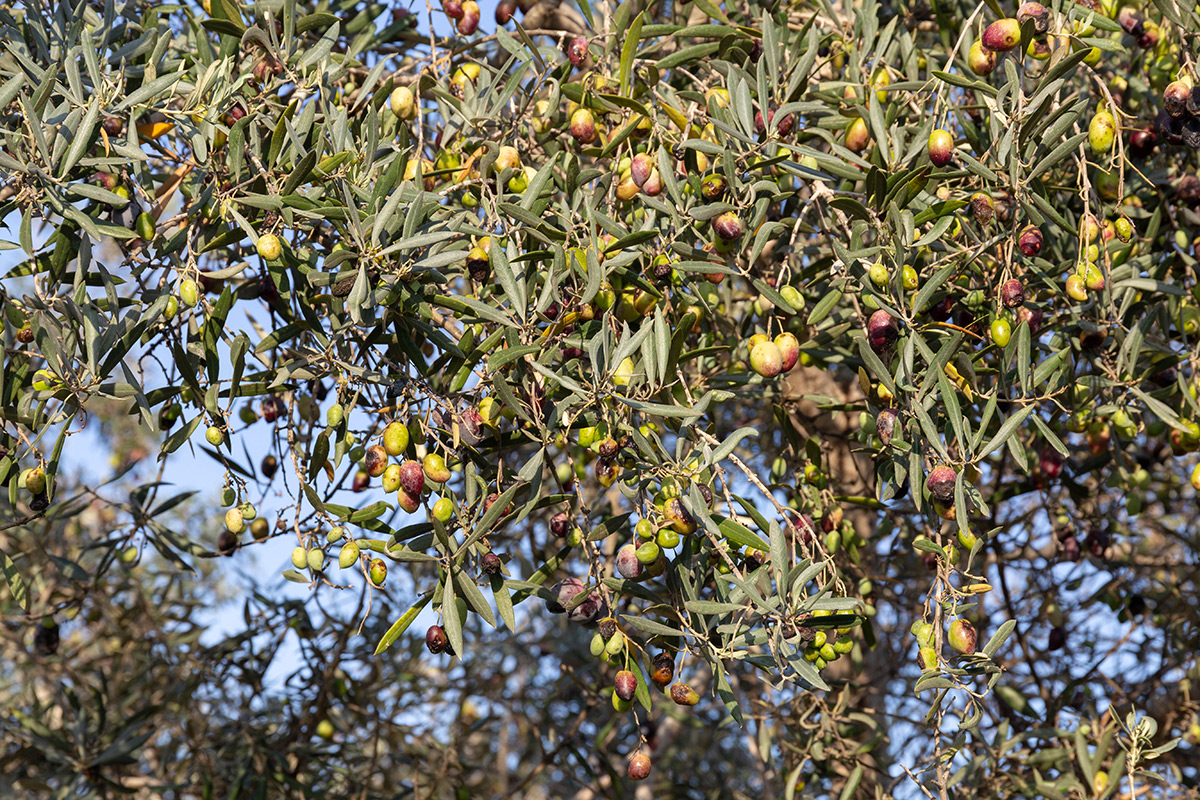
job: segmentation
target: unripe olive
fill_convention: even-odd
[[[421,463],[421,468],[425,470],[425,476],[435,483],[444,483],[450,480],[450,468],[446,467],[445,459],[437,453],[428,453]]]
[[[291,556],[291,560],[294,566],[298,569],[305,569],[308,565],[307,549],[301,546],[298,546],[293,549]]]
[[[435,519],[444,524],[448,522],[452,519],[454,512],[454,503],[449,497],[441,497],[434,505],[432,511]]]
[[[339,404],[334,403],[327,411],[326,416],[327,427],[336,428],[344,421],[345,413],[343,407]]]
[[[890,73],[886,67],[880,67],[874,74],[872,78],[871,85],[876,91],[876,97],[880,104],[887,102],[888,96],[886,89],[891,83]]]
[[[280,257],[282,246],[280,239],[275,234],[264,234],[257,239],[256,246],[256,251],[260,257],[267,261],[274,261]]]
[[[390,107],[394,115],[403,120],[410,120],[415,118],[417,112],[414,94],[409,86],[397,86],[392,91],[389,99]]]
[[[804,302],[803,297],[795,287],[789,284],[784,286],[780,289],[780,293],[784,301],[790,306],[798,312],[804,310]]]
[[[1106,153],[1112,148],[1116,133],[1116,122],[1112,114],[1102,109],[1094,115],[1089,124],[1088,131],[1088,141],[1093,153],[1097,155],[1102,155]]]
[[[977,541],[976,535],[969,529],[959,529],[957,532],[957,539],[962,547],[970,551],[973,549]]]
[[[32,495],[39,495],[46,491],[47,482],[44,470],[40,467],[34,467],[26,470],[23,474],[23,480],[26,488]]]
[[[388,456],[397,457],[407,450],[410,440],[409,432],[406,426],[398,421],[393,421],[386,426],[383,433],[382,440],[384,451]]]
[[[887,286],[890,278],[890,272],[886,266],[880,262],[876,262],[868,269],[868,276],[870,281],[878,288],[883,288]]]
[[[1129,242],[1133,237],[1135,233],[1133,225],[1127,217],[1122,216],[1115,221],[1114,226],[1114,232],[1118,239],[1123,242]]]
[[[324,560],[325,556],[323,550],[315,547],[307,550],[306,555],[306,562],[308,567],[315,572],[321,571],[324,565]]]
[[[259,416],[250,403],[242,406],[239,412],[239,419],[247,425],[252,424],[258,420]]]
[[[158,424],[162,427],[163,431],[169,431],[170,427],[179,421],[180,407],[179,403],[171,403],[158,412]],[[34,389],[38,389],[35,384]]]
[[[205,437],[207,442],[214,447],[220,446],[224,441],[224,435],[221,429],[216,426],[211,426],[207,428]]]
[[[387,573],[387,564],[382,559],[376,558],[370,562],[368,573],[371,581],[376,587],[382,586],[386,579]]]
[[[655,537],[655,532],[652,524],[646,519],[641,519],[635,526],[635,533],[640,540],[648,540]],[[563,514],[563,528],[565,532],[566,520],[566,515]],[[555,535],[563,535],[555,531]]]
[[[1002,348],[1007,346],[1011,339],[1012,330],[1009,321],[999,316],[991,322],[990,330],[991,338],[996,345]]]
[[[271,527],[264,518],[260,517],[250,523],[250,534],[257,541],[262,542],[271,532]]]
[[[381,486],[385,492],[389,494],[398,490],[401,484],[401,465],[393,463],[386,467],[381,477]]]
[[[649,565],[655,562],[659,558],[661,551],[656,541],[648,541],[637,547],[635,554],[635,558],[644,565]]]
[[[155,221],[152,214],[148,212],[143,212],[136,217],[135,228],[139,237],[148,243],[153,240],[155,236]]]
[[[242,532],[245,527],[243,514],[240,508],[235,507],[227,510],[224,519],[226,529],[235,534]]]

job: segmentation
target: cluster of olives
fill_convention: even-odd
[[[862,87],[848,86],[843,90],[843,113],[850,118],[843,135],[843,141],[847,149],[856,154],[863,154],[871,145],[872,135],[866,121],[861,114],[861,105],[867,101],[869,94]],[[891,84],[891,75],[886,66],[876,68],[871,77],[869,90],[873,91],[880,104],[888,102],[888,88]]]
[[[601,422],[596,425],[582,428],[577,433],[576,442],[581,451],[580,464],[592,463],[595,477],[598,483],[605,488],[612,486],[622,474],[621,469],[633,467],[633,440],[630,434],[622,435],[620,440],[613,437],[606,423]],[[616,372],[621,373],[626,369],[632,372],[634,365],[631,359],[626,359],[626,363],[619,366]],[[651,428],[647,426],[645,432],[651,432]]]
[[[910,631],[918,643],[918,663],[922,670],[937,670],[940,661],[936,646],[935,631],[931,623],[923,620],[916,620],[911,624]],[[977,632],[973,625],[967,620],[960,618],[953,621],[949,627],[945,641],[957,655],[971,655],[976,652],[977,642]]]
[[[749,341],[750,357],[750,366],[756,373],[765,378],[774,378],[789,371],[797,364],[800,354],[799,341],[793,333],[785,331],[776,336],[773,340],[765,334],[759,333],[752,336]]]
[[[292,550],[291,561],[296,570],[311,570],[314,574],[324,571],[326,555],[324,547],[299,545]],[[338,555],[338,564],[341,569],[347,569],[359,565],[362,557],[360,546],[350,537],[340,548]],[[379,587],[384,584],[388,572],[387,563],[378,557],[370,560],[367,567],[368,578],[374,586]],[[327,544],[333,545],[347,538],[348,534],[343,526],[335,526],[326,535]]]
[[[42,466],[35,466],[22,471],[18,478],[18,486],[26,489],[32,496],[29,502],[30,509],[36,512],[44,511],[49,506],[49,499],[53,494],[53,481],[48,478]]]
[[[239,502],[233,487],[226,486],[222,493],[222,505],[227,508],[223,518],[224,526],[218,540],[218,551],[224,555],[231,556],[239,546],[241,534],[248,528],[256,541],[263,541],[269,537],[270,527],[266,519],[258,515],[255,505],[247,500]]]
[[[630,668],[630,642],[612,617],[605,617],[599,621],[598,628],[590,643],[590,654],[606,663],[623,665],[614,678],[611,690],[611,701],[614,709],[619,712],[627,712],[633,708],[639,684],[638,676]],[[675,658],[672,653],[663,651],[655,655],[651,661],[650,681],[660,690],[667,694],[676,705],[686,707],[696,706],[700,700],[700,694],[687,683],[675,681]],[[632,755],[628,769],[628,776],[634,780],[643,780],[649,775],[651,763],[648,755],[639,751]]]
[[[1018,10],[1016,18],[1005,18],[997,20],[988,25],[979,40],[973,43],[968,53],[968,65],[973,72],[981,77],[989,75],[998,66],[1001,55],[1019,47],[1024,41],[1026,45],[1026,54],[1037,60],[1047,60],[1056,49],[1071,45],[1072,37],[1091,35],[1092,27],[1077,25],[1072,30],[1054,34],[1050,32],[1050,10],[1038,2],[1025,2]],[[1101,52],[1098,48],[1090,48],[1084,62],[1093,67],[1100,62]],[[1023,27],[1030,31],[1027,39],[1023,37]]]
[[[1200,150],[1200,86],[1196,86],[1192,75],[1185,75],[1167,85],[1163,93],[1163,110],[1158,119],[1158,125],[1168,143],[1185,145],[1190,148]]]
[[[801,628],[801,638],[806,642],[802,655],[807,662],[811,663],[819,670],[823,670],[828,664],[853,651],[854,642],[850,635],[854,626],[846,626],[840,628],[824,630],[808,628]],[[812,613],[812,617],[817,618],[831,616],[833,612],[826,610],[817,610]]]
[[[452,473],[443,456],[434,452],[426,453],[420,461],[405,457],[410,445],[410,434],[406,425],[399,421],[392,421],[384,429],[380,443],[366,447],[360,454],[357,450],[351,451],[351,457],[359,456],[360,465],[351,487],[356,491],[364,491],[372,479],[378,478],[385,492],[396,495],[398,505],[408,513],[415,513],[421,504],[423,494],[432,489],[433,485],[442,486],[451,479]],[[434,502],[434,515],[441,523],[449,522],[455,511],[453,500],[442,496]],[[338,424],[330,417],[331,424]]]
[[[1134,234],[1132,223],[1125,217],[1107,221],[1102,225],[1094,216],[1088,215],[1082,221],[1079,227],[1080,241],[1080,256],[1073,274],[1069,275],[1065,284],[1066,294],[1078,303],[1087,300],[1090,292],[1103,290],[1106,284],[1104,274],[1098,265],[1103,248],[1107,248],[1107,243],[1114,237],[1123,242],[1131,241]],[[1126,249],[1121,252],[1121,257],[1113,259],[1113,266],[1120,266],[1132,251]]]

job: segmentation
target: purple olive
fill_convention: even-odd
[[[931,497],[943,505],[948,505],[953,502],[957,474],[953,468],[946,465],[940,465],[932,470],[927,479],[926,486]]]
[[[1001,296],[1003,304],[1009,308],[1014,308],[1022,305],[1025,301],[1025,294],[1023,284],[1018,279],[1010,279],[1003,284],[1001,291]]]
[[[868,320],[867,331],[868,342],[875,353],[881,353],[894,344],[899,335],[898,326],[895,319],[887,312],[883,310],[876,310]]]

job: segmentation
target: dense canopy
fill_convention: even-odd
[[[1200,488],[1200,178],[1199,6],[1185,2],[788,2],[520,0],[406,8],[352,0],[0,3],[0,295],[4,324],[0,612],[0,792],[11,797],[324,798],[461,797],[1200,798],[1196,493]]]

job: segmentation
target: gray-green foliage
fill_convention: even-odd
[[[338,654],[374,676],[401,645],[416,664],[415,619],[433,611],[468,675],[536,636],[588,691],[599,760],[548,741],[545,748],[577,775],[546,784],[563,792],[647,744],[634,719],[676,720],[680,711],[649,681],[661,654],[715,699],[708,719],[741,722],[761,756],[738,791],[792,796],[801,781],[838,796],[914,796],[913,780],[954,796],[1087,796],[1104,768],[1114,795],[1123,766],[1107,704],[1148,706],[1165,675],[1194,666],[1194,608],[1177,600],[1195,586],[1171,568],[1195,551],[1183,457],[1197,449],[1196,156],[1166,120],[1155,148],[1123,132],[1110,150],[1088,140],[1089,119],[1107,109],[1126,130],[1149,127],[1165,83],[1191,70],[1196,12],[1166,3],[1135,9],[1141,34],[1114,8],[1055,3],[1044,61],[1012,51],[985,77],[968,68],[969,47],[1000,9],[954,4],[655,5],[581,5],[557,37],[516,26],[473,36],[430,37],[430,18],[352,2],[116,6],[0,4],[0,216],[19,220],[2,286],[7,348],[3,379],[6,578],[13,621],[80,611],[130,544],[158,553],[163,580],[250,538],[216,540],[167,522],[191,494],[117,472],[122,498],[68,480],[71,436],[94,419],[116,418],[163,461],[198,452],[220,464],[233,500],[282,495],[263,537],[297,544],[296,564],[281,575],[325,597],[358,597],[357,619],[335,617]],[[396,462],[440,454],[454,471],[447,483],[365,495],[364,453],[392,419],[407,425],[411,441]],[[182,775],[198,768],[226,793],[301,791],[297,764],[195,767],[181,754]],[[1170,764],[1157,774],[1176,786],[1196,779],[1164,746],[1193,722],[1185,701],[1134,744]],[[1128,657],[1161,643],[1162,663],[1125,672],[1118,690],[1096,678],[1108,643]],[[288,755],[320,715],[309,714],[273,740],[270,714],[249,719],[260,752]],[[36,704],[13,716],[15,736],[58,763],[59,735],[33,720]],[[600,663],[578,652],[606,609],[627,639]],[[799,364],[778,378],[749,369],[755,334]],[[639,683],[633,712],[609,713],[611,671],[633,669]],[[957,617],[973,619],[984,647],[963,655],[943,646],[943,630]],[[97,787],[147,742],[130,730],[118,758],[76,765]],[[102,542],[83,543],[71,521],[95,502],[111,516]],[[636,579],[613,569],[621,544],[652,542]],[[936,168],[925,151],[934,128],[952,132],[953,160]],[[357,706],[343,735],[348,760],[371,727]],[[916,754],[894,736],[897,716],[925,724]],[[392,112],[387,98],[402,85],[418,97],[415,120]],[[577,33],[587,39],[588,65],[574,69],[562,48]],[[1039,644],[1072,628],[1081,626],[1065,660]],[[941,498],[925,482],[936,466],[953,468],[953,487]],[[41,525],[64,531],[52,556],[30,541]],[[268,429],[278,474],[247,446]],[[349,792],[333,770],[309,785],[313,794]],[[686,750],[666,747],[663,783],[680,774]],[[308,616],[302,603],[246,619],[250,636],[273,614]],[[1148,628],[1136,648],[1113,631],[1134,618]],[[134,220],[151,213],[156,235],[143,242]],[[499,574],[481,572],[489,552],[506,562]],[[1133,223],[1130,242],[1114,236],[1116,220]],[[1021,253],[1031,225],[1045,244]],[[452,501],[449,517],[433,516],[435,498]]]

